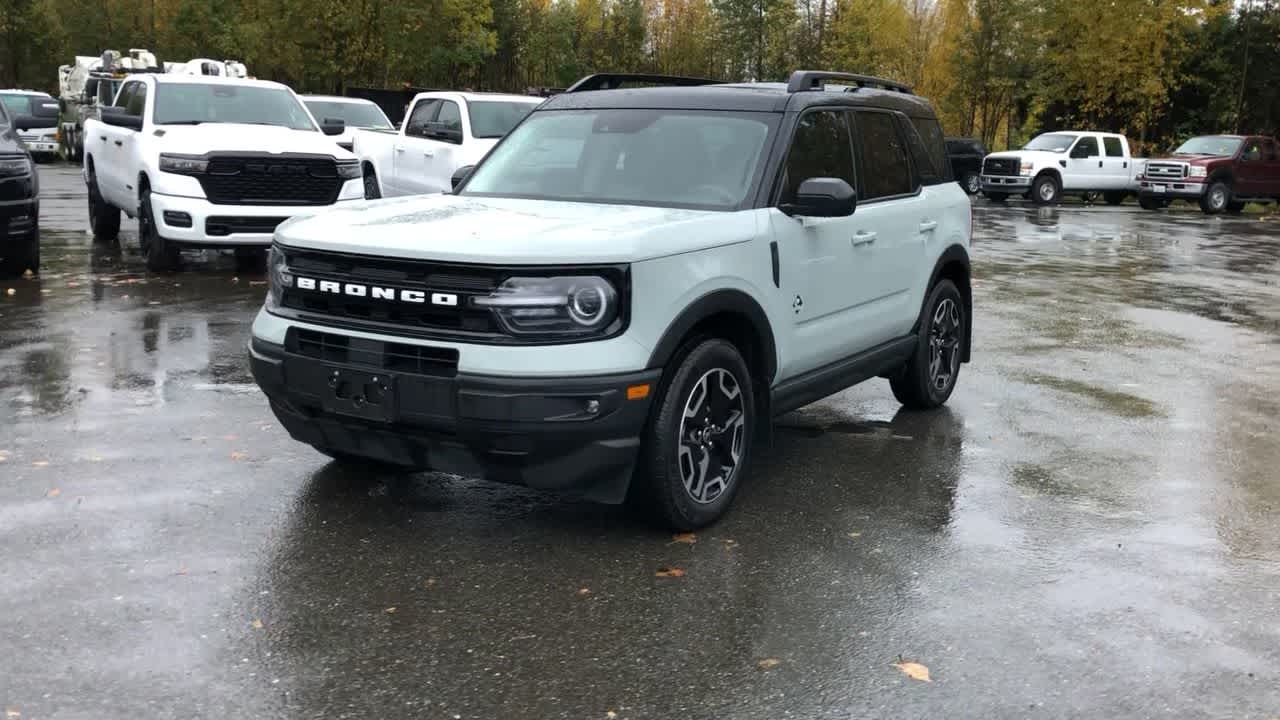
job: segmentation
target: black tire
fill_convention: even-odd
[[[1158,210],[1165,206],[1163,202],[1153,197],[1140,195],[1138,199],[1138,203],[1141,208],[1145,210]]]
[[[38,225],[25,238],[15,239],[6,244],[6,255],[0,263],[0,276],[21,276],[29,269],[33,274],[40,274],[40,236]]]
[[[965,315],[967,311],[961,294],[951,280],[943,279],[934,286],[929,295],[918,333],[917,348],[902,369],[890,378],[891,388],[896,399],[906,408],[916,410],[932,409],[943,405],[953,392],[959,376],[967,329]]]
[[[959,180],[961,186],[968,195],[975,195],[981,190],[979,174],[971,172],[965,172]]]
[[[363,180],[364,196],[366,200],[380,199],[382,197],[375,170],[369,166],[363,176]]]
[[[119,209],[108,204],[101,196],[96,181],[96,176],[91,169],[88,182],[88,198],[89,220],[94,241],[100,243],[107,243],[114,242],[118,237],[121,220],[121,213]]]
[[[1231,202],[1231,188],[1224,180],[1212,180],[1205,192],[1200,196],[1199,204],[1202,211],[1209,215],[1215,215],[1226,211]]]
[[[162,237],[155,222],[150,200],[151,190],[145,186],[141,192],[138,220],[140,242],[145,258],[147,269],[153,272],[169,272],[178,268],[180,259],[179,251],[176,245]]]
[[[1038,205],[1056,205],[1061,197],[1061,186],[1057,178],[1050,174],[1046,173],[1037,177],[1033,183],[1030,195],[1033,202]]]
[[[646,427],[631,498],[646,500],[663,523],[675,530],[690,531],[707,526],[723,516],[749,471],[752,443],[756,431],[757,411],[752,374],[739,351],[731,342],[717,338],[697,338],[685,345],[669,372]]]
[[[1242,201],[1233,201],[1228,204],[1225,212],[1233,215],[1237,215],[1242,213],[1247,203]]]
[[[1103,198],[1106,204],[1113,206],[1118,206],[1124,202],[1126,194],[1122,192],[1107,192],[1103,194]]]
[[[996,203],[1004,203],[1008,197],[1008,193],[990,192],[984,193],[989,201]]]

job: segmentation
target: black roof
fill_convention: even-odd
[[[625,87],[614,89],[572,91],[553,96],[540,106],[538,110],[616,109],[720,110],[750,112],[772,112],[799,111],[815,105],[846,105],[854,107],[873,107],[897,110],[914,117],[934,117],[935,113],[927,100],[911,93],[904,86],[861,76],[847,76],[876,81],[894,89],[871,86],[854,81],[844,84],[834,79],[813,89],[790,91],[787,83],[779,82],[710,84],[714,81],[700,80],[698,85],[661,85],[653,87]],[[577,84],[586,87],[596,86],[602,83],[589,83],[587,78]],[[798,71],[793,77],[793,88],[795,76],[809,71]],[[626,76],[630,79],[638,79],[644,76]]]

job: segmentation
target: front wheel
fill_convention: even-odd
[[[23,275],[28,269],[34,274],[38,274],[40,269],[40,239],[38,226],[32,230],[25,238],[12,240],[5,251],[7,254],[0,263],[0,276],[12,276]]]
[[[976,195],[980,189],[980,179],[978,174],[970,172],[964,174],[961,179],[960,184],[967,194],[972,195]]]
[[[146,266],[151,272],[167,272],[177,269],[180,260],[178,248],[171,242],[160,236],[155,222],[151,204],[151,191],[145,187],[142,192],[140,208],[138,219],[140,243],[145,256]]]
[[[899,372],[890,378],[891,388],[896,399],[908,409],[933,409],[945,403],[954,389],[957,382],[966,340],[967,326],[965,316],[967,311],[963,298],[951,280],[942,279],[935,285],[928,298],[925,315],[918,332],[917,347],[908,361]]]
[[[1205,214],[1214,215],[1224,212],[1229,206],[1231,199],[1231,191],[1229,186],[1220,179],[1212,182],[1201,197],[1199,203],[1202,210]]]
[[[747,473],[757,419],[752,374],[738,349],[732,343],[715,337],[692,342],[667,380],[646,429],[637,474],[633,481],[637,495],[649,499],[663,522],[675,530],[690,531],[712,524],[727,510]]]
[[[1034,202],[1039,205],[1052,205],[1058,202],[1061,191],[1061,187],[1057,179],[1053,175],[1045,174],[1038,177],[1034,182],[1032,188],[1031,197]]]

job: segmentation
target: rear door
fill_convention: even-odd
[[[1277,172],[1277,165],[1275,143],[1268,138],[1251,137],[1246,139],[1241,149],[1236,171],[1236,185],[1234,190],[1237,194],[1247,197],[1273,196],[1280,192],[1280,188],[1275,185],[1280,182],[1280,176]]]
[[[428,139],[429,123],[434,122],[441,103],[439,98],[423,98],[415,104],[405,122],[403,135],[397,138],[393,150],[393,163],[394,167],[392,189],[396,195],[417,194],[424,192],[425,183],[424,178],[427,171],[425,149],[435,142]]]
[[[122,167],[124,158],[122,151],[125,136],[134,132],[125,128],[99,122],[94,136],[86,138],[86,146],[93,149],[94,161],[94,172],[101,193],[108,202],[120,208],[131,208],[125,186],[126,169]],[[132,81],[124,84],[115,99],[114,106],[125,109],[138,88],[144,83],[140,81]]]
[[[1131,163],[1125,140],[1119,136],[1105,135],[1101,137],[1103,154],[1103,166],[1104,174],[1102,180],[1105,184],[1098,189],[1104,189],[1119,190],[1128,188],[1132,176]]]

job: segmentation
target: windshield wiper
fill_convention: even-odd
[[[169,121],[155,124],[162,125],[198,125],[207,122],[202,120],[182,120],[180,121]]]

